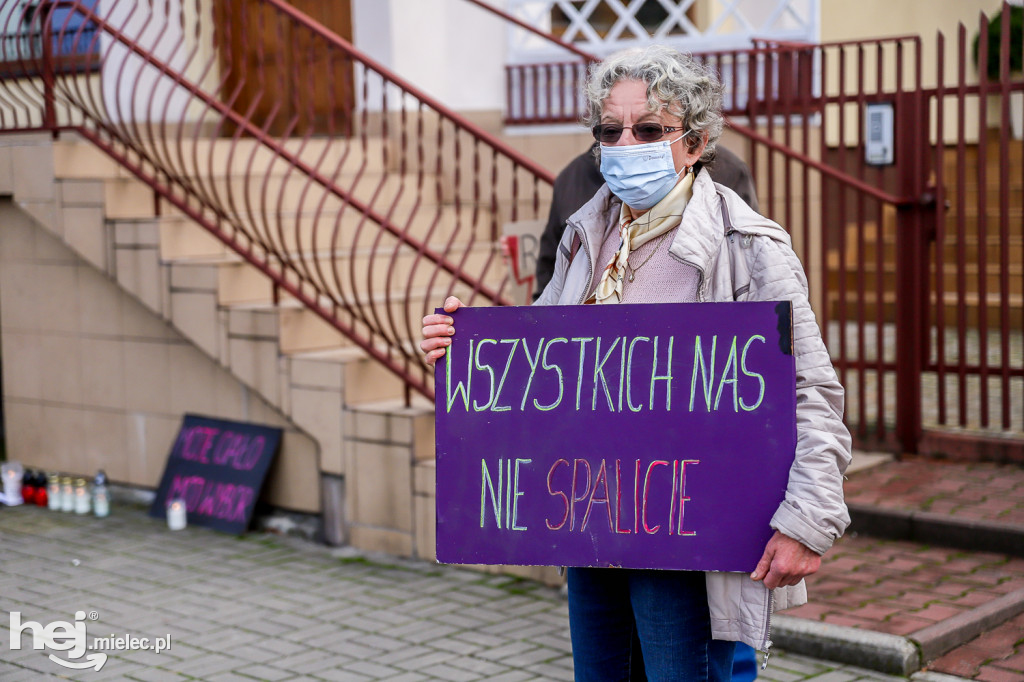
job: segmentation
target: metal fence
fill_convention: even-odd
[[[848,396],[847,419],[862,446],[1024,461],[1024,357],[1022,335],[1024,306],[1022,185],[1024,141],[1013,130],[1011,110],[1024,96],[1024,78],[1009,69],[1010,42],[1022,48],[1019,34],[1011,40],[1008,21],[999,36],[1002,56],[991,73],[973,66],[987,62],[989,18],[981,16],[976,31],[962,25],[952,42],[939,34],[932,53],[939,58],[926,60],[924,40],[915,36],[808,46],[763,46],[765,53],[793,53],[789,63],[807,65],[789,78],[802,86],[776,88],[777,96],[747,104],[747,126],[733,126],[747,135],[765,212],[790,228],[812,280],[817,313]]]

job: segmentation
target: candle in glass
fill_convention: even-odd
[[[60,479],[56,473],[48,475],[47,491],[48,495],[48,508],[51,510],[60,510],[62,501]]]
[[[74,498],[74,509],[75,513],[81,515],[88,514],[91,509],[91,501],[87,484],[85,478],[80,478],[75,481]]]
[[[72,512],[74,509],[74,490],[71,476],[66,476],[61,479],[61,511],[66,512]]]
[[[106,476],[104,472],[100,470],[94,480],[93,487],[93,509],[96,516],[102,518],[109,515],[109,495],[106,483]]]
[[[19,462],[13,461],[0,464],[0,476],[2,476],[2,482],[4,495],[7,506],[16,506],[23,503],[22,494],[22,489],[23,467]]]
[[[187,517],[186,508],[184,500],[178,499],[174,499],[169,502],[167,506],[167,512],[166,516],[169,529],[173,531],[185,529],[187,525]]]

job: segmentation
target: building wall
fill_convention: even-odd
[[[191,412],[219,418],[254,422],[286,429],[281,449],[262,497],[273,505],[312,513],[321,509],[317,444],[290,424],[270,406],[145,307],[38,225],[9,199],[0,199],[0,342],[2,346],[4,415],[8,457],[29,466],[91,477],[101,467],[114,482],[155,488],[184,413]]]
[[[936,36],[941,32],[945,40],[942,80],[947,89],[959,83],[959,28],[962,23],[965,29],[966,51],[965,78],[969,84],[977,83],[978,73],[974,63],[973,43],[980,30],[980,16],[983,12],[990,18],[1000,11],[1002,0],[905,0],[895,3],[884,0],[868,0],[860,3],[827,2],[823,5],[821,39],[823,43],[883,37],[914,35],[920,36],[921,85],[926,88],[934,87],[938,82],[939,45]],[[848,115],[842,137],[837,126],[833,125],[825,134],[830,146],[837,146],[841,139],[852,144],[858,137],[857,118]],[[943,106],[945,123],[944,138],[947,144],[955,143],[958,137],[956,102],[948,97]],[[911,46],[905,46],[903,80],[904,87],[915,88],[918,71]],[[875,88],[876,52],[869,49],[863,54],[865,91],[873,92]],[[978,113],[970,101],[963,118],[968,143],[977,143]],[[855,92],[858,75],[857,63],[858,55],[848,51],[845,82],[848,92]],[[888,45],[884,74],[887,91],[892,91],[896,79],[893,46]],[[999,126],[999,109],[990,109],[987,122],[989,126]],[[837,77],[838,59],[833,57],[829,65],[832,82]],[[933,131],[936,118],[935,106],[929,114]]]
[[[1002,0],[903,0],[896,2],[881,0],[869,0],[858,3],[827,2],[822,10],[822,43],[860,39],[908,35],[919,35],[921,39],[922,82],[925,88],[936,85],[938,52],[936,36],[941,31],[945,40],[944,82],[948,86],[956,81],[959,67],[957,61],[959,24],[963,24],[966,30],[967,64],[966,74],[969,81],[975,82],[977,73],[974,67],[973,43],[980,29],[979,17],[982,12],[991,18],[1000,11]],[[905,82],[909,85],[915,77],[912,61],[906,61]],[[873,81],[873,75],[868,67],[866,76],[869,83]],[[889,73],[888,78],[894,79],[894,75]]]
[[[901,0],[897,3],[890,0],[862,0],[858,3],[831,1],[823,2],[821,17],[821,41],[825,42],[907,34],[920,34],[928,42],[932,42],[936,31],[943,31],[948,40],[955,37],[959,21],[967,27],[970,40],[977,33],[979,13],[984,12],[990,16],[998,12],[1003,0]]]
[[[353,0],[352,4],[355,46],[405,79],[455,111],[501,111],[504,102],[505,26],[501,19],[462,0]]]

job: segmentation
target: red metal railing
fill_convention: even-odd
[[[949,51],[941,34],[935,44],[938,63],[923,59],[923,41],[915,36],[803,46],[768,46],[800,51],[815,74],[808,87],[778,86],[774,98],[748,98],[745,124],[731,126],[748,139],[763,212],[787,227],[810,275],[814,302],[828,346],[847,392],[847,418],[861,446],[1024,461],[1024,223],[1022,189],[1024,141],[1010,138],[1010,100],[1024,96],[1024,78],[1004,67],[996,78],[975,74],[968,28],[961,26],[955,48]],[[892,164],[874,165],[865,160],[871,131],[866,120],[869,104],[892,107]],[[785,78],[788,69],[765,69],[761,78],[767,88],[773,77]],[[982,65],[988,45],[982,28],[978,47]],[[1008,57],[1009,33],[1002,33],[1004,65]],[[990,120],[985,110],[994,107],[1000,114]]]
[[[2,0],[10,24],[2,28],[7,74],[0,86],[0,131],[11,132],[38,130],[75,131],[99,147],[152,188],[159,201],[201,225],[273,282],[274,299],[293,298],[403,379],[410,389],[431,396],[433,383],[416,347],[422,315],[453,292],[474,305],[506,303],[507,272],[493,245],[503,222],[540,217],[548,208],[552,175],[403,80],[282,0],[239,2],[150,3],[114,2],[94,10],[92,2],[67,0],[26,7],[16,0]],[[55,69],[61,44],[102,45],[83,53],[90,73]],[[26,41],[14,21],[42,35],[40,42]]]
[[[930,150],[939,210],[925,228],[933,239],[932,249],[925,251],[920,266],[925,292],[921,316],[932,334],[924,339],[922,361],[929,390],[934,391],[934,411],[927,419],[940,425],[983,430],[1005,438],[983,442],[981,455],[1006,457],[1005,437],[1024,433],[1024,186],[1024,74],[1010,72],[1011,56],[1020,62],[1024,47],[1024,35],[1011,36],[1009,19],[1002,22],[997,41],[989,40],[988,18],[982,15],[977,26],[977,59],[972,53],[972,30],[960,24],[951,52],[956,76],[950,80],[942,60],[937,64],[935,84],[925,90],[927,112],[936,122],[937,129],[955,125],[956,135],[949,139],[939,135]],[[979,446],[955,431],[927,431],[922,435],[928,448],[979,456]],[[993,49],[999,53],[997,73],[990,74],[985,66]],[[976,85],[967,77],[976,62],[979,66]],[[944,36],[938,35],[938,54],[946,56]],[[1012,9],[1004,3],[1001,16],[1008,18]],[[1014,458],[1024,462],[1019,441]],[[978,141],[974,146],[964,142],[969,135]],[[1011,55],[1011,43],[1019,53]]]
[[[770,44],[763,41],[754,48],[695,53],[693,57],[717,71],[725,87],[724,113],[729,116],[745,116],[751,107],[774,101],[777,108],[788,92],[791,107],[796,107],[801,99],[792,96],[799,92],[811,92],[815,84],[815,47],[806,45]],[[581,88],[585,81],[589,64],[597,58],[589,55],[589,60],[565,61],[506,65],[506,104],[505,121],[507,125],[525,125],[578,122],[584,110]],[[806,114],[811,112],[792,109],[789,114]]]
[[[505,125],[525,125],[567,123],[578,123],[581,119],[585,109],[581,90],[586,78],[588,66],[586,62],[567,62],[506,65],[506,102]]]

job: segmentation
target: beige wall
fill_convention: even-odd
[[[283,427],[286,433],[278,460],[268,479],[264,499],[275,505],[312,513],[320,509],[319,467],[316,442],[290,425],[279,413],[153,313],[35,223],[8,199],[0,200],[0,340],[2,344],[4,411],[8,456],[29,466],[88,476],[103,468],[114,482],[153,487],[158,484],[171,444],[185,412]]]
[[[823,0],[821,11],[821,42],[827,42],[910,34],[919,34],[929,42],[933,42],[936,30],[946,33],[947,41],[955,37],[959,21],[963,22],[968,30],[968,35],[971,40],[977,31],[979,13],[984,12],[990,16],[999,11],[1003,0],[888,0],[860,0],[856,2],[842,2],[838,0]]]
[[[504,126],[502,112],[497,110],[488,111],[458,111],[460,115],[489,133],[495,135],[514,149],[554,174],[558,173],[572,159],[589,148],[593,141],[592,133],[581,125],[573,124],[564,124],[557,126],[539,127],[535,126],[509,127]]]
[[[967,60],[965,73],[969,82],[977,82],[977,73],[973,57],[973,42],[979,31],[979,17],[983,11],[989,18],[999,11],[1001,0],[902,0],[895,2],[888,0],[867,0],[857,3],[833,2],[822,3],[822,43],[894,36],[916,35],[921,37],[922,84],[927,88],[937,84],[938,32],[942,32],[945,42],[943,82],[948,87],[957,80],[959,68],[957,60],[959,24],[964,23]],[[874,86],[874,56],[869,50],[865,55],[865,76],[869,88]],[[904,84],[911,87],[916,77],[911,56],[907,55],[905,63]],[[848,83],[852,88],[856,81],[855,56],[848,53]],[[888,87],[895,82],[895,74],[886,74]]]
[[[821,4],[821,39],[823,43],[895,36],[916,35],[921,37],[921,83],[926,89],[938,85],[938,33],[943,33],[945,43],[942,82],[947,88],[954,87],[960,70],[958,36],[960,23],[965,27],[966,59],[964,74],[968,84],[976,83],[978,74],[973,57],[973,43],[980,30],[980,13],[991,17],[1000,12],[1002,0],[866,0],[854,3],[829,0]],[[943,103],[944,139],[947,144],[958,141],[956,101],[948,96]],[[968,143],[978,142],[979,116],[976,98],[968,98],[964,116],[964,124]],[[873,49],[863,53],[865,89],[869,94],[875,90],[876,53]],[[847,52],[846,92],[856,93],[858,74],[856,65],[860,55],[851,50]],[[857,138],[857,107],[852,103],[847,106],[846,126],[843,139],[852,144]],[[840,142],[836,105],[830,105],[826,138],[831,146]],[[916,71],[912,54],[905,54],[903,84],[907,88],[915,87]],[[896,79],[892,56],[894,48],[890,44],[884,72],[886,90],[892,92]],[[829,56],[829,82],[835,82],[838,66],[837,52]],[[993,105],[986,118],[989,126],[999,126],[999,108]],[[936,116],[935,106],[930,114],[933,141]]]

